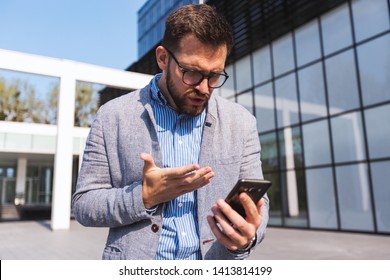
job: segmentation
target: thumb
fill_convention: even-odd
[[[141,153],[140,157],[144,162],[144,172],[150,169],[152,169],[156,167],[155,163],[151,154],[145,153]]]

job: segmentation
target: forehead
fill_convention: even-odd
[[[192,35],[187,35],[180,41],[179,46],[175,54],[177,58],[183,66],[192,67],[196,69],[207,71],[222,71],[225,65],[227,54],[227,49],[226,45],[214,46],[210,44],[206,44],[201,42]]]

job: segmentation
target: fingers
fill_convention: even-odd
[[[240,228],[234,224],[228,219],[226,217],[218,206],[215,206],[211,208],[214,216],[208,216],[207,219],[211,229],[213,233],[216,237],[220,243],[230,250],[236,250],[245,246],[250,238],[240,232]],[[244,219],[241,217],[242,221]]]
[[[239,199],[245,210],[246,216],[246,220],[251,223],[255,225],[257,227],[260,225],[261,221],[261,206],[263,205],[264,201],[263,199],[259,199],[261,200],[256,205],[249,196],[245,193],[241,193],[239,197]]]
[[[148,171],[147,170],[156,168],[156,166],[153,159],[152,155],[147,153],[141,153],[140,157],[144,162],[144,171]]]
[[[215,175],[210,167],[199,168],[201,167],[197,164],[191,164],[186,166],[174,168],[159,168],[155,163],[152,156],[146,153],[142,153],[140,157],[144,162],[143,180],[142,187],[143,185],[142,192],[144,204],[150,208],[150,205],[154,206],[154,205],[174,199],[181,195],[198,189],[210,183],[211,178]]]
[[[214,217],[208,218],[208,222],[212,231],[218,240],[227,248],[231,250],[236,250],[245,247],[253,237],[261,223],[261,208],[264,202],[261,199],[256,205],[247,194],[240,194],[239,198],[246,212],[246,217],[244,218],[240,215],[228,204],[223,200],[218,200],[215,206],[211,208]]]
[[[189,172],[180,176],[179,176],[175,179],[179,182],[181,182],[184,184],[189,184],[193,182],[200,181],[207,181],[214,177],[215,175],[211,168],[209,167],[205,167],[199,169],[194,172]]]

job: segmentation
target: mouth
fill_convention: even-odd
[[[205,104],[206,100],[205,98],[189,98],[191,105],[196,106],[201,106]]]

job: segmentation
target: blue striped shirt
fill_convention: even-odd
[[[198,163],[204,123],[206,115],[206,110],[196,117],[189,116],[177,113],[172,107],[170,107],[157,86],[157,82],[160,78],[162,74],[157,74],[153,80],[151,85],[153,111],[157,126],[157,131],[158,139],[162,153],[163,163],[164,168],[178,167]],[[155,259],[201,259],[198,222],[197,215],[197,206],[196,191],[188,193],[168,202],[164,204],[162,231]]]

